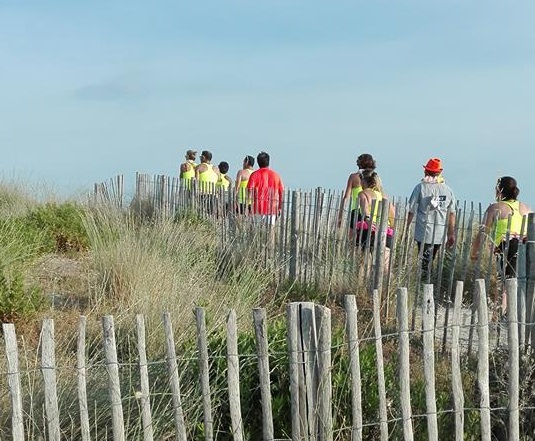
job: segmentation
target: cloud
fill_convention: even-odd
[[[136,99],[143,97],[144,93],[139,81],[134,78],[121,77],[82,86],[74,90],[73,95],[77,100],[88,101],[111,102],[123,101],[127,100]]]

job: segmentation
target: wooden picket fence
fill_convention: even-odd
[[[417,287],[416,292],[420,292],[422,283],[419,262],[421,256],[416,251],[413,238],[413,229],[406,227],[407,199],[391,198],[397,212],[392,226],[395,234],[391,251],[385,250],[386,214],[378,228],[379,246],[361,251],[351,244],[349,229],[349,211],[346,205],[339,222],[342,192],[319,188],[312,190],[287,190],[280,216],[272,228],[259,226],[251,217],[237,215],[234,209],[237,194],[233,192],[213,191],[209,198],[193,186],[182,185],[179,179],[162,175],[155,176],[137,173],[132,196],[127,198],[123,176],[95,185],[91,198],[93,202],[110,204],[140,217],[169,219],[196,216],[210,222],[219,235],[222,253],[231,263],[245,254],[252,255],[263,267],[272,269],[280,283],[287,281],[307,286],[325,287],[335,285],[342,280],[351,280],[357,291],[379,289],[382,297],[389,297],[398,286]],[[456,245],[450,250],[442,246],[428,279],[422,282],[434,283],[437,299],[452,303],[455,281],[461,280],[471,287],[477,279],[483,278],[490,296],[495,298],[497,290],[496,276],[497,272],[496,261],[490,252],[483,253],[475,263],[470,258],[470,247],[483,215],[481,204],[459,200],[456,210]],[[519,253],[518,278],[522,287],[535,277],[535,248],[531,244],[535,239],[535,217],[531,216],[525,228],[530,238],[527,245],[521,244]],[[410,307],[415,308],[419,300],[415,296]],[[387,210],[384,202],[378,210]],[[389,316],[388,304],[384,315]],[[389,259],[385,259],[385,253],[389,253]]]
[[[255,353],[240,354],[237,317],[234,310],[229,311],[226,325],[225,384],[215,383],[218,357],[211,351],[204,308],[195,308],[196,357],[186,370],[180,347],[175,342],[171,315],[162,314],[164,356],[153,360],[147,357],[144,315],[135,316],[135,360],[126,355],[124,344],[117,342],[114,317],[102,317],[100,343],[88,342],[86,335],[86,317],[80,317],[76,342],[72,352],[75,363],[56,362],[54,320],[43,320],[38,352],[20,351],[24,336],[17,336],[14,324],[2,324],[5,349],[2,395],[9,394],[10,409],[2,408],[5,420],[0,436],[4,440],[40,439],[54,441],[65,439],[94,440],[169,439],[186,440],[245,439],[323,441],[337,440],[392,439],[475,439],[491,441],[497,424],[503,424],[507,439],[516,440],[531,434],[519,432],[526,411],[520,401],[520,357],[530,344],[520,342],[519,334],[533,335],[533,324],[518,319],[525,312],[517,301],[517,279],[507,280],[509,321],[502,326],[491,322],[484,280],[479,279],[475,286],[476,321],[472,324],[462,305],[463,283],[457,281],[452,315],[444,326],[449,329],[447,352],[439,350],[441,337],[436,325],[433,285],[425,283],[415,331],[410,328],[411,314],[406,287],[396,290],[396,329],[384,328],[379,291],[373,290],[373,327],[371,333],[358,310],[355,295],[346,295],[343,302],[345,330],[343,348],[333,343],[331,309],[310,302],[288,303],[286,310],[286,365],[281,367],[289,378],[288,390],[273,387],[278,382],[272,362],[281,356],[274,353],[265,310],[256,308],[252,313]],[[492,408],[489,359],[495,349],[497,328],[506,335],[508,352],[507,383],[501,393],[507,397],[504,406]],[[436,380],[436,357],[449,363],[451,407],[438,408]],[[413,412],[413,376],[422,377],[416,367],[422,362],[425,391],[425,413]],[[474,366],[480,405],[465,406],[465,395],[473,396],[473,385],[466,384],[462,374],[470,366]],[[245,390],[240,373],[253,359],[259,382]],[[260,398],[255,406],[260,422],[242,409],[242,402],[259,388]],[[359,357],[366,344],[375,345],[374,369],[364,368]],[[335,353],[347,360],[347,370],[333,382],[332,373],[339,371],[332,360]],[[386,369],[396,359],[398,388],[388,387]],[[334,391],[350,400],[347,420],[340,417],[340,403],[333,399]],[[476,334],[473,343],[475,365],[469,363],[467,342],[472,329]],[[289,402],[290,414],[274,414],[273,403]],[[221,423],[223,409],[212,404],[216,398],[227,404],[228,427]],[[364,409],[369,396],[376,396],[378,404],[371,417]],[[395,341],[396,354],[384,357],[384,343]],[[108,397],[105,404],[88,397],[100,390]],[[466,416],[468,412],[479,421],[466,429]],[[370,391],[369,375],[375,375],[375,391]],[[280,431],[281,419],[287,422],[288,432]],[[76,403],[61,403],[75,393]],[[191,411],[193,400],[199,403],[199,412]],[[165,407],[160,404],[162,394],[168,397]],[[450,423],[445,426],[444,414],[450,416]],[[156,364],[167,368],[154,370]],[[28,368],[21,368],[21,359]],[[186,381],[197,383],[193,388]]]

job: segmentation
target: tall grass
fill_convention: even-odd
[[[331,271],[314,286],[280,281],[278,269],[257,258],[256,242],[265,242],[262,234],[248,235],[240,242],[225,242],[216,225],[186,213],[174,220],[117,211],[110,206],[88,207],[81,204],[38,202],[15,187],[0,187],[0,259],[12,272],[18,291],[24,294],[35,281],[45,290],[65,290],[64,294],[86,298],[85,302],[41,305],[41,316],[56,318],[56,340],[61,424],[64,439],[79,439],[75,357],[76,343],[75,329],[79,314],[87,315],[88,398],[92,414],[91,423],[93,439],[111,439],[107,384],[102,349],[101,316],[110,314],[115,317],[116,336],[121,366],[121,383],[128,439],[142,439],[137,393],[139,389],[134,314],[143,313],[147,321],[147,345],[152,393],[152,406],[157,439],[167,439],[173,434],[172,405],[167,378],[161,322],[161,312],[169,312],[172,318],[179,355],[182,391],[190,439],[203,439],[201,408],[192,310],[196,306],[203,306],[207,312],[215,423],[221,439],[228,437],[228,401],[226,393],[226,374],[224,322],[228,308],[236,309],[239,320],[243,407],[252,440],[259,436],[253,424],[259,425],[257,366],[254,362],[254,337],[250,329],[251,309],[263,305],[274,315],[281,313],[287,300],[312,300],[336,308],[340,294],[358,293],[361,333],[365,338],[371,331],[371,308],[368,290],[355,291],[366,284],[362,274],[347,271],[347,265],[357,265],[358,259],[342,259],[333,263]],[[17,323],[17,332],[21,339],[21,349],[27,432],[31,440],[46,436],[42,379],[39,370],[39,322]],[[286,332],[283,320],[273,320],[269,330],[274,408],[278,437],[289,437],[289,408]],[[333,351],[333,367],[335,418],[341,427],[349,426],[348,363],[343,334],[343,314],[338,310],[333,319],[336,341]],[[365,386],[367,420],[373,420],[377,407],[375,392],[375,352],[371,344],[361,348],[362,369]],[[389,342],[387,358],[393,363],[387,369],[388,386],[394,394],[397,386],[395,342]],[[8,396],[0,398],[0,438],[8,439],[9,413]],[[413,379],[416,400],[415,409],[423,412],[423,379],[416,375]],[[448,371],[439,383],[441,408],[448,408]],[[415,282],[414,259],[408,259],[402,281]],[[59,247],[57,237],[80,246]],[[401,280],[391,280],[390,290],[395,290]],[[1,390],[7,390],[3,375],[0,379]],[[375,439],[375,429],[370,428],[368,439]],[[54,261],[45,271],[43,262]],[[414,360],[419,360],[419,350],[415,348]],[[419,433],[426,433],[422,421]]]
[[[104,313],[131,317],[136,313],[142,313],[150,320],[159,321],[163,311],[169,312],[179,327],[191,321],[194,306],[205,306],[209,320],[222,322],[229,307],[237,308],[237,315],[250,314],[252,308],[258,305],[272,278],[268,271],[263,271],[250,265],[244,265],[221,276],[218,262],[231,248],[220,249],[218,236],[212,225],[207,223],[190,224],[186,221],[156,220],[149,222],[140,221],[136,216],[113,211],[107,208],[88,211],[85,222],[90,244],[89,263],[96,276],[91,296],[96,309]]]

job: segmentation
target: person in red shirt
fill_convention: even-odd
[[[269,167],[270,161],[270,157],[268,153],[262,151],[257,156],[257,163],[259,168],[250,175],[247,186],[248,193],[252,199],[252,214],[258,216],[272,226],[277,216],[281,212],[284,192],[284,186],[279,174]]]

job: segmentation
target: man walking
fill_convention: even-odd
[[[257,162],[259,169],[251,173],[247,185],[247,189],[248,193],[252,199],[252,205],[251,209],[254,216],[263,223],[270,225],[274,225],[277,216],[281,211],[284,192],[284,186],[279,174],[270,168],[270,157],[268,153],[264,152],[260,152],[257,156]]]
[[[219,178],[219,171],[216,166],[211,163],[212,157],[212,153],[204,149],[201,153],[200,158],[201,162],[195,169],[195,178],[197,179],[199,187],[201,193],[213,193],[216,184]]]
[[[455,197],[450,187],[446,185],[442,176],[442,161],[437,158],[431,158],[424,167],[424,177],[414,189],[409,200],[409,210],[406,225],[407,230],[415,216],[415,227],[414,238],[417,244],[419,253],[422,257],[421,266],[423,279],[429,281],[429,267],[445,239],[447,247],[452,247],[455,242]]]

